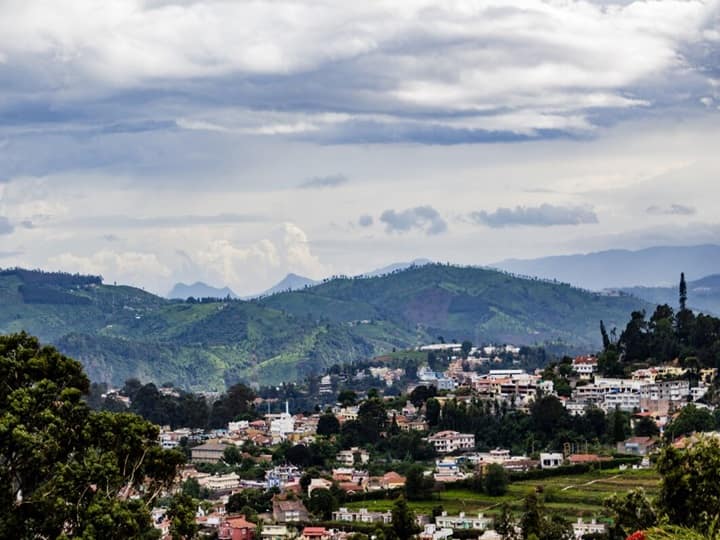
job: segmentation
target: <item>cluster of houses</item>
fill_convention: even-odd
[[[317,489],[339,488],[349,495],[404,488],[406,479],[393,470],[381,476],[371,476],[366,469],[372,456],[365,448],[345,448],[335,455],[335,467],[301,487],[302,470],[292,465],[272,465],[271,448],[285,441],[308,444],[315,440],[320,414],[307,415],[291,414],[287,402],[283,412],[267,414],[259,420],[230,422],[226,428],[204,432],[190,429],[162,429],[159,442],[166,448],[177,447],[184,438],[191,443],[191,464],[184,469],[182,479],[194,478],[218,502],[211,512],[198,511],[198,525],[215,533],[221,540],[345,540],[347,533],[330,528],[307,526],[312,518],[302,502],[302,495],[310,496]],[[599,407],[607,412],[618,409],[654,419],[661,428],[683,405],[701,399],[716,374],[716,370],[698,370],[697,383],[691,386],[683,368],[664,366],[637,370],[627,379],[600,377],[597,371],[597,358],[590,356],[579,356],[572,361],[571,396],[559,398],[571,414],[583,414],[589,406]],[[490,369],[482,373],[476,370],[480,365],[496,363],[498,354],[517,354],[518,349],[512,346],[475,348],[465,359],[460,357],[461,345],[436,344],[423,347],[424,351],[449,350],[454,356],[447,370],[438,373],[425,366],[418,370],[415,385],[435,386],[439,393],[436,399],[442,403],[449,399],[479,399],[526,411],[539,394],[556,395],[553,381],[543,379],[542,372],[529,373],[521,369]],[[608,459],[577,448],[564,449],[563,453],[542,453],[533,456],[513,455],[510,450],[500,448],[478,453],[474,434],[445,430],[425,436],[438,455],[433,470],[426,472],[438,483],[458,482],[491,465],[499,465],[508,471],[527,471],[534,468],[548,469],[565,465],[595,463]],[[480,540],[497,540],[490,517],[460,513],[452,516],[444,512],[434,517],[418,516],[422,540],[447,540],[460,529],[483,531]],[[247,488],[278,489],[281,494],[274,497],[272,512],[261,516],[262,527],[242,515],[225,515],[223,503],[234,493]],[[221,463],[230,447],[236,447],[243,457],[263,464],[266,476],[260,480],[244,480],[234,473],[214,474],[199,472],[194,465]],[[332,513],[332,521],[338,523],[389,524],[392,518],[391,512],[352,507],[342,507]],[[428,433],[429,427],[421,408],[408,401],[387,414],[400,429]],[[619,453],[647,456],[656,449],[657,439],[650,437],[633,437],[616,445]],[[404,371],[388,367],[372,367],[370,375],[392,385],[404,376]],[[605,531],[605,524],[581,519],[572,524],[576,537]],[[335,405],[331,410],[341,424],[358,419],[359,407]],[[246,441],[268,451],[249,455],[241,450]],[[159,511],[154,517],[157,527],[166,533],[167,518]],[[320,380],[320,393],[332,392],[330,377]]]

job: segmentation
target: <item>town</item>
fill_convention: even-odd
[[[517,366],[537,351],[505,344],[474,347],[470,342],[429,344],[409,351],[399,351],[370,364],[336,367],[303,385],[292,385],[256,391],[243,387],[240,409],[226,411],[228,422],[213,427],[166,425],[160,431],[159,442],[163,448],[181,450],[188,458],[174,489],[188,496],[199,535],[227,540],[278,539],[324,540],[382,536],[384,528],[397,526],[400,511],[412,517],[412,529],[422,540],[440,540],[471,537],[486,540],[508,539],[506,520],[519,531],[519,519],[508,504],[508,485],[533,486],[532,479],[560,477],[569,479],[565,491],[594,472],[599,476],[589,484],[626,475],[631,484],[656,485],[649,461],[665,436],[679,444],[694,431],[715,431],[713,407],[704,401],[717,375],[715,368],[695,369],[671,363],[635,369],[626,377],[609,377],[600,373],[597,355],[565,357],[542,368],[527,370]],[[606,507],[573,506],[571,499],[561,497],[565,531],[576,539],[604,537],[612,520]],[[104,389],[102,403],[133,410],[133,397],[147,400],[148,389],[156,400],[181,398],[181,390],[129,381],[123,389]],[[151,512],[155,527],[168,539],[172,522],[161,504]],[[457,503],[442,507],[449,498],[473,492],[480,496],[461,510]],[[479,423],[490,422],[488,436]]]

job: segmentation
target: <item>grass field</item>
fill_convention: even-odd
[[[418,514],[430,514],[434,506],[441,506],[450,514],[456,514],[460,512],[493,515],[497,513],[501,504],[507,501],[518,514],[522,510],[523,500],[527,493],[542,486],[546,507],[550,510],[557,513],[570,520],[580,517],[589,518],[595,517],[599,519],[607,518],[607,513],[603,507],[603,500],[615,493],[621,494],[635,488],[642,487],[651,497],[658,493],[659,478],[655,470],[625,470],[611,469],[570,476],[561,476],[536,480],[521,481],[510,484],[507,494],[501,497],[493,497],[468,490],[447,490],[436,494],[434,499],[425,501],[409,501],[410,507]],[[356,501],[347,505],[351,508],[367,508],[371,510],[386,510],[392,508],[393,500]]]

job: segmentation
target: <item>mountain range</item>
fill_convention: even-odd
[[[130,376],[159,383],[170,382],[189,389],[220,389],[239,380],[261,384],[276,384],[321,372],[332,364],[364,359],[397,348],[417,346],[444,337],[447,341],[469,339],[475,343],[506,342],[521,344],[557,342],[593,350],[599,345],[598,322],[602,318],[608,327],[623,327],[632,309],[650,309],[650,305],[632,296],[595,294],[565,284],[514,277],[500,271],[428,263],[377,277],[335,278],[302,290],[282,292],[254,300],[179,301],[162,298],[133,287],[104,285],[99,277],[47,273],[17,269],[0,271],[0,333],[26,330],[83,362],[91,379],[119,385]]]
[[[660,246],[635,251],[625,250],[612,250],[589,253],[546,257],[534,259],[510,259],[495,263],[489,266],[520,275],[554,279],[592,290],[641,286],[663,287],[676,286],[679,281],[680,273],[684,272],[688,279],[697,279],[714,274],[720,273],[720,245],[699,245],[697,246]]]
[[[695,311],[708,313],[720,316],[720,273],[696,280],[687,282],[688,298],[688,306]],[[639,287],[626,287],[621,289],[624,293],[634,295],[653,304],[667,304],[674,307],[678,302],[679,292],[678,286],[666,287]]]

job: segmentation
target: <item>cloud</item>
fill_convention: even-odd
[[[159,278],[168,278],[171,274],[171,269],[161,262],[156,254],[132,251],[122,252],[103,249],[89,256],[72,254],[68,252],[53,256],[48,259],[48,268],[57,268],[66,271],[97,275],[102,275],[106,281],[116,281],[120,283],[135,285],[139,286]]]
[[[341,174],[331,175],[311,178],[303,182],[299,187],[302,189],[317,189],[338,187],[339,186],[345,184],[349,181],[348,178]]]
[[[363,214],[365,215],[361,215],[358,219],[358,226],[366,228],[372,226],[374,222],[374,218],[370,215],[368,214]]]
[[[447,231],[447,223],[432,206],[427,205],[408,209],[398,212],[392,209],[384,211],[380,217],[380,221],[385,223],[386,232],[391,233],[395,232],[400,233],[407,232],[413,229],[423,230],[428,235],[434,235],[443,233]]]
[[[678,204],[671,204],[668,206],[663,206],[653,205],[647,208],[646,212],[651,215],[679,215],[686,216],[693,215],[697,212],[694,207]]]
[[[10,222],[7,217],[0,216],[0,235],[6,235],[11,234],[14,230],[14,226]]]
[[[262,215],[247,214],[223,213],[214,215],[177,215],[146,217],[135,217],[123,215],[108,215],[90,216],[75,218],[66,221],[61,224],[74,227],[115,228],[166,228],[189,227],[200,225],[218,225],[252,223],[260,222],[266,220]]]
[[[210,0],[149,2],[108,0],[109,9],[98,10],[93,0],[74,0],[71,7],[55,0],[7,0],[0,4],[0,44],[3,87],[0,91],[0,124],[94,128],[98,133],[137,133],[147,130],[198,130],[218,134],[235,132],[287,137],[310,135],[329,139],[433,142],[432,133],[439,130],[443,141],[475,141],[515,135],[539,138],[590,131],[634,110],[691,103],[702,109],[717,50],[718,4],[714,1],[554,2],[546,0],[488,0],[470,3],[423,0],[346,4],[299,0],[291,2],[222,2]]]
[[[481,211],[471,213],[470,218],[476,223],[493,228],[499,228],[521,226],[529,226],[544,227],[560,225],[574,225],[598,223],[597,215],[591,208],[576,206],[557,206],[543,203],[540,207],[528,207],[518,206],[513,209],[509,208],[499,208],[493,212]]]

